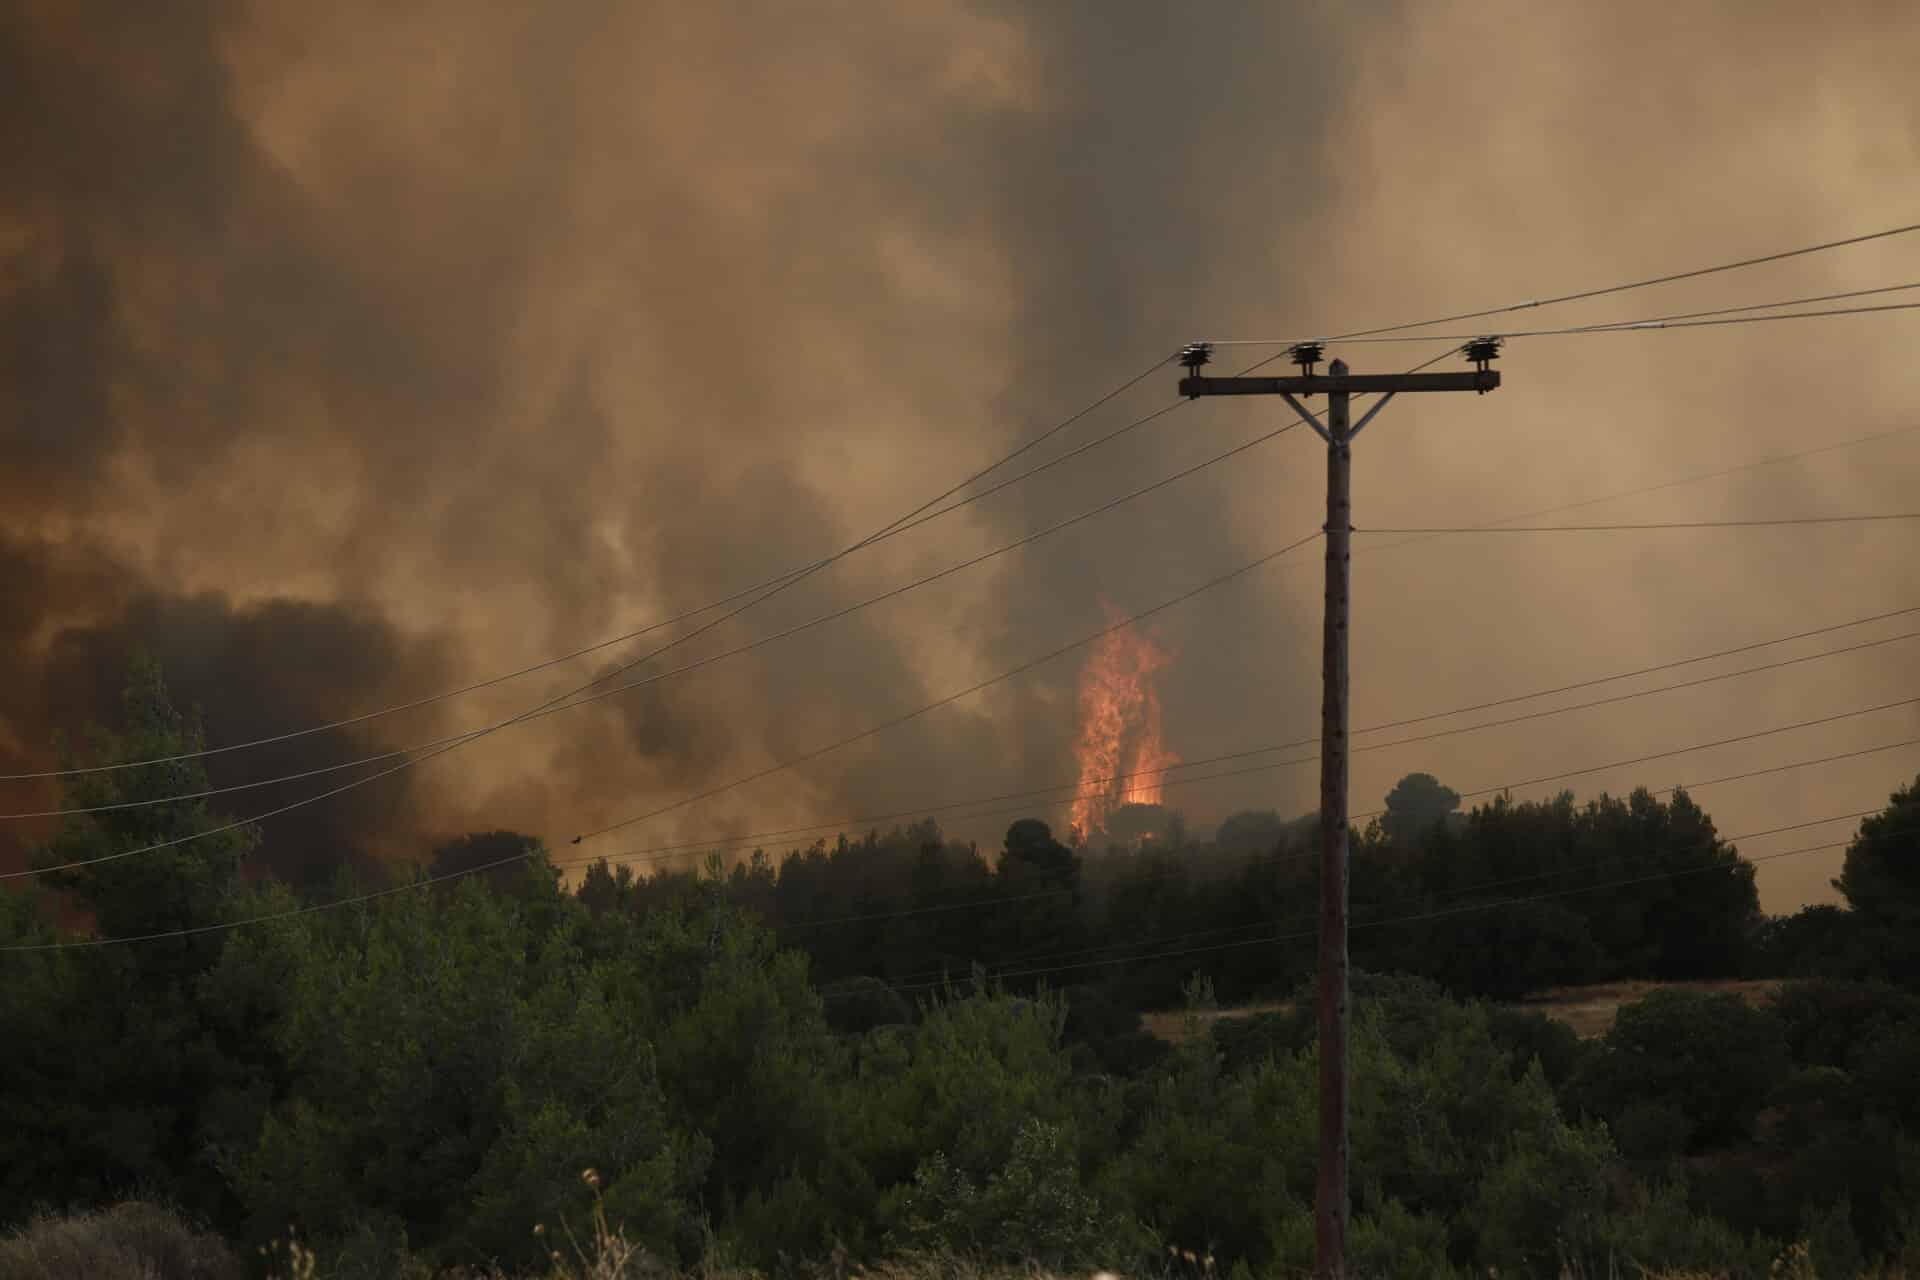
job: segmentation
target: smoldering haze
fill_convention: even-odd
[[[0,28],[5,136],[0,341],[6,386],[4,771],[47,763],[53,730],[106,714],[125,649],[153,647],[219,742],[297,726],[465,683],[707,601],[856,539],[1188,339],[1331,329],[1449,311],[1905,221],[1915,194],[1914,18],[1903,6],[1626,8],[1545,15],[1510,6],[1275,6],[1194,13],[1143,5],[732,6],[719,13],[585,2],[482,14],[454,4],[304,8],[211,1],[154,18],[109,7],[16,3]],[[1101,626],[1103,598],[1134,610],[1318,526],[1319,457],[1296,439],[935,587],[742,658],[521,728],[269,826],[269,854],[287,868],[324,862],[329,846],[392,855],[456,829],[523,826],[556,842],[856,731]],[[1361,515],[1473,522],[1803,445],[1812,422],[1840,437],[1901,424],[1915,397],[1902,320],[1514,346],[1505,391],[1470,403],[1395,405],[1365,437],[1354,485]],[[1412,714],[1868,612],[1913,587],[1899,532],[1717,540],[1457,541],[1356,559],[1355,717]],[[1073,662],[1064,661],[792,772],[622,833],[610,849],[930,803],[1072,778]],[[1189,757],[1307,735],[1315,728],[1318,591],[1312,552],[1161,618],[1181,661],[1163,677],[1169,744]],[[1202,405],[813,579],[661,660],[671,664],[804,619],[1059,518],[1272,426],[1272,405]],[[1718,735],[1872,701],[1913,666],[1899,651],[1657,703],[1360,759],[1356,798],[1423,767],[1462,789]],[[1621,519],[1896,506],[1900,442],[1600,509]],[[220,783],[403,745],[510,714],[645,650],[627,647],[548,675],[214,769]],[[1897,759],[1699,798],[1733,831],[1873,804],[1913,762]],[[1886,282],[1920,258],[1898,243],[1621,305],[1608,317]],[[1310,770],[1167,796],[1197,814],[1313,803]],[[1756,764],[1902,735],[1886,719],[1753,747]],[[1769,903],[1818,891],[1834,860],[1764,870]],[[1168,375],[1067,440],[1171,398]],[[1726,753],[1676,777],[1596,777],[1593,788],[1731,773]],[[1405,367],[1427,348],[1348,352],[1357,367]]]

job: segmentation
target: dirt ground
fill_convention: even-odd
[[[1518,1003],[1515,1007],[1539,1012],[1569,1025],[1582,1039],[1601,1036],[1611,1027],[1619,1008],[1663,987],[1738,994],[1751,1003],[1760,1003],[1781,984],[1776,980],[1714,981],[1664,983],[1637,981],[1552,989]],[[1142,1014],[1146,1031],[1172,1043],[1180,1043],[1186,1036],[1186,1014],[1177,1010]],[[1280,1011],[1288,1006],[1271,1002],[1213,1011],[1199,1015],[1199,1025],[1204,1029],[1217,1019]]]

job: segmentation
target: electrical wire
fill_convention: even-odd
[[[978,906],[1069,896],[1073,889],[1058,890],[1000,898],[982,898],[898,912],[878,912],[782,926],[782,930],[820,924],[883,920],[895,916],[914,916]],[[1623,859],[1606,859],[1532,875],[1477,882],[1440,891],[1445,894],[1457,894],[1512,885],[1619,864],[1644,861],[1655,854]],[[1715,837],[1718,843],[1724,845],[1877,814],[1883,809],[1865,809],[1760,830]],[[1067,950],[1030,952],[1011,961],[1000,962],[999,967],[1026,961],[1101,953],[1144,944],[1138,941]],[[1172,936],[1163,935],[1152,941],[1179,941],[1273,927],[1272,920],[1199,930]],[[1248,859],[1228,874],[1280,864],[1317,860],[1321,853],[1316,849],[1300,853]],[[1182,865],[1157,873],[1135,876],[1124,882],[1124,888],[1134,888],[1160,880],[1189,877],[1192,868]],[[1395,900],[1377,900],[1353,904],[1355,912],[1392,906],[1413,901],[1432,901],[1434,893]],[[951,966],[899,976],[891,981],[909,982],[951,973]],[[1826,762],[1830,757],[1770,767],[1766,772],[1779,772]],[[1712,785],[1711,780],[1649,792],[1655,796]],[[996,976],[989,966],[988,977]]]
[[[127,769],[252,749],[357,725],[378,718],[451,699],[582,657],[803,577],[864,546],[914,527],[910,522],[944,500],[1055,435],[1151,376],[1170,361],[1170,356],[1154,363],[1068,418],[1056,424],[899,520],[834,556],[790,570],[712,602],[630,632],[455,689],[317,725],[242,742],[185,753],[69,769],[0,775],[0,781],[39,779]],[[1418,328],[1604,296],[1778,261],[1920,230],[1918,223],[1780,252],[1621,284],[1418,321],[1345,332],[1319,341],[1351,341]],[[1913,287],[1891,286],[1881,290],[1865,290],[1760,306],[1782,306]],[[1279,340],[1220,340],[1214,346],[1288,345],[1300,339]],[[1177,402],[1102,439],[1099,444],[1179,406]],[[984,492],[927,517],[931,519],[988,494]]]
[[[354,789],[416,765],[445,752],[510,726],[618,694],[740,654],[836,619],[999,555],[1073,525],[1239,454],[1294,429],[1299,424],[1290,422],[1285,425],[1174,474],[1009,544],[922,578],[788,629],[679,667],[582,697],[577,696],[587,689],[675,646],[743,611],[744,606],[624,666],[566,694],[557,696],[532,709],[482,727],[447,736],[428,742],[277,777],[155,798],[0,815],[0,820],[31,819],[113,811],[209,797],[308,779],[387,760],[399,760],[394,766],[309,797],[275,808],[221,828],[217,828],[184,839],[201,838],[282,814]],[[110,856],[117,858],[174,846],[186,840],[160,843]],[[1181,403],[1177,401],[1120,429],[1125,431],[1166,413]],[[84,864],[67,864],[61,867],[0,874],[0,879],[21,875],[37,874]],[[1083,450],[1103,442],[1120,432],[1116,432],[1079,447]],[[160,763],[188,757],[162,757],[146,763]],[[1069,453],[1042,465],[1047,467],[1073,454]],[[416,754],[424,751],[431,754],[415,758]],[[762,595],[754,604],[769,597]],[[1008,484],[1024,477],[1014,477]]]
[[[1852,759],[1897,749],[1920,746],[1920,736],[1715,778],[1710,778],[1649,790],[1649,794],[1656,797],[1679,791],[1695,791],[1716,785]],[[1163,785],[1168,788],[1270,772],[1290,765],[1314,762],[1308,759],[1167,780]],[[1031,816],[1035,808],[1057,808],[1070,806],[1079,797],[1068,797],[1036,806],[1032,805],[961,815],[962,819],[1008,815]],[[603,858],[549,859],[551,865],[562,867],[595,863]],[[1349,813],[1349,822],[1385,815],[1385,809]],[[1276,858],[1275,862],[1288,862],[1319,856],[1315,853]],[[1498,793],[1508,787],[1496,787],[1467,794],[1466,798]],[[666,861],[666,857],[630,859],[637,862]],[[952,909],[961,909],[980,900],[956,903]]]
[[[1120,629],[1182,603],[1266,565],[1321,535],[1318,531],[1239,566],[1152,607],[1028,661],[1012,669],[941,698],[861,732],[662,807],[574,837],[574,844],[682,807],[785,770],[873,736],[1011,678]],[[96,857],[1,874],[0,879],[73,870],[174,847],[236,829],[305,806],[405,768],[416,761],[408,760],[387,770],[253,816],[175,838]],[[470,734],[461,741],[499,728],[512,721]],[[452,748],[443,746],[434,756]]]
[[[1450,535],[1496,533],[1605,532],[1663,530],[1690,530],[1852,524],[1920,519],[1920,511],[1783,518],[1712,521],[1677,521],[1550,526],[1538,525],[1524,526],[1518,525],[1439,527],[1352,526],[1352,533],[1393,534]]]
[[[1163,612],[1266,565],[1321,536],[1317,530],[1153,606],[1025,662],[1012,669],[927,704],[915,710],[828,745],[791,758],[731,782],[695,794],[638,815],[575,836],[572,843],[577,844],[650,819],[798,765],[860,741],[1016,676],[1115,632]]]
[[[1648,875],[1493,901],[1467,904],[1381,920],[1349,922],[1349,931],[1421,922],[1603,890],[1620,888],[1688,875],[1735,870],[1740,867],[1844,847],[1851,843],[1851,839],[1740,859],[1738,863],[1718,863],[1664,871]],[[1115,964],[1169,959],[1317,937],[1317,930],[1302,930],[1237,941],[1136,955],[1130,957],[1026,968],[991,975],[996,979],[1025,978]],[[950,988],[951,980],[893,986],[896,994]]]
[[[1395,899],[1378,899],[1350,904],[1353,913],[1465,895],[1491,888],[1501,888],[1616,866],[1641,864],[1666,855],[1662,851],[1597,860],[1521,876],[1479,881]],[[1107,954],[1152,943],[1176,942],[1274,928],[1274,920],[1264,920],[1179,933],[1079,948],[1030,952],[998,965],[980,966],[989,980],[1011,964],[1094,956],[1118,963],[1131,957]],[[1714,837],[1721,846],[1843,821],[1857,820],[1884,812],[1884,806],[1787,824],[1759,831]],[[951,972],[951,968],[927,969],[898,977],[899,982],[921,982]],[[1310,854],[1288,859],[1254,859],[1242,864],[1242,869],[1254,869],[1273,861],[1297,861],[1320,856],[1317,849]],[[1164,876],[1138,876],[1126,883],[1129,888]],[[1723,864],[1730,870],[1753,860],[1743,857],[1738,864]],[[1906,828],[1891,834],[1903,834],[1920,828]]]
[[[1220,340],[1211,344],[1217,347],[1250,345],[1257,346],[1277,345],[1288,346],[1301,341],[1344,341],[1442,324],[1489,317],[1518,311],[1585,300],[1757,266],[1919,231],[1920,222],[1784,251],[1614,285],[1406,323],[1350,331],[1322,338]]]
[[[426,742],[286,775],[151,798],[0,815],[0,821],[34,819],[105,812],[195,800],[308,779],[387,760],[399,759],[434,748],[466,743],[504,727],[572,709],[723,661],[847,616],[1011,552],[1107,512],[1247,452],[1294,430],[1299,424],[1292,421],[1178,471],[988,551],[790,627],[682,665],[568,701],[560,702],[484,726]]]
[[[27,818],[48,818],[48,816],[63,816],[63,814],[75,814],[75,812],[103,812],[112,808],[130,808],[139,804],[159,804],[159,802],[171,802],[171,800],[186,800],[186,798],[200,798],[214,794],[232,793],[232,791],[245,791],[254,787],[263,787],[277,783],[288,783],[288,781],[297,781],[332,771],[346,770],[346,768],[356,768],[365,764],[375,764],[381,760],[391,760],[407,754],[436,747],[443,747],[457,743],[463,743],[475,735],[496,727],[503,727],[507,722],[499,722],[499,725],[484,725],[484,727],[442,739],[437,739],[431,743],[423,743],[391,752],[384,752],[342,764],[336,764],[336,766],[326,766],[312,770],[302,771],[293,775],[283,775],[274,779],[264,779],[255,783],[244,783],[230,787],[219,787],[198,793],[183,793],[176,796],[166,796],[160,800],[144,800],[144,802],[127,802],[127,804],[115,804],[115,806],[88,806],[88,808],[67,808],[67,810],[42,810],[28,814],[7,814],[0,819]],[[1521,516],[1515,516],[1515,518],[1526,518],[1540,514],[1550,514],[1556,510],[1578,509],[1578,507],[1589,507],[1603,501],[1614,501],[1623,497],[1633,497],[1649,491],[1657,491],[1686,484],[1696,484],[1701,480],[1709,480],[1709,478],[1716,478],[1758,466],[1766,466],[1780,462],[1796,461],[1815,453],[1825,453],[1860,443],[1869,443],[1878,439],[1883,439],[1910,433],[1914,430],[1920,430],[1920,428],[1898,428],[1889,432],[1879,432],[1846,441],[1840,441],[1834,445],[1825,445],[1790,455],[1779,455],[1770,459],[1760,459],[1754,462],[1747,462],[1731,468],[1724,468],[1682,480],[1674,480],[1674,482],[1664,482],[1658,486],[1645,486],[1628,489],[1593,499],[1587,499],[1578,503],[1571,503],[1550,509],[1535,510],[1537,512],[1527,512]],[[1097,507],[1080,514],[1047,530],[1042,530],[1020,541],[1032,541],[1037,537],[1042,537],[1049,532],[1054,532],[1085,518],[1089,518],[1124,501],[1128,501],[1158,487],[1163,486],[1190,474],[1195,470],[1233,456],[1268,439],[1272,439],[1279,434],[1283,434],[1284,430],[1290,430],[1297,424],[1289,424],[1275,432],[1271,432],[1228,451],[1222,455],[1218,455],[1194,468],[1188,468],[1155,484],[1137,489],[1130,495],[1126,495],[1104,507]],[[642,681],[635,681],[629,685],[621,685],[594,697],[610,697],[642,683],[648,683],[661,677],[671,676],[690,668],[677,668],[672,672],[665,672],[659,676],[648,677]],[[1444,533],[1471,532],[1492,532],[1493,526],[1478,526],[1478,528],[1459,528],[1459,530],[1437,530],[1433,532],[1427,533],[1427,537]],[[1460,714],[1466,710],[1480,710],[1477,705],[1476,708],[1456,708],[1451,712],[1437,712],[1420,720],[1430,720],[1454,714]],[[583,702],[567,702],[558,706],[554,706],[542,714],[550,714],[559,710],[567,710],[572,706],[577,706]],[[1412,723],[1410,722],[1396,722],[1396,725],[1372,725],[1366,729],[1356,729],[1356,733],[1366,733],[1382,727],[1398,727],[1398,723]],[[808,624],[802,626],[817,626],[823,622],[826,622],[838,614],[830,614],[824,618],[817,618]],[[869,601],[863,601],[859,604],[854,604],[853,608],[863,608],[868,604],[876,603],[886,597],[875,597]],[[1425,541],[1425,537],[1412,537],[1401,543],[1393,543],[1398,547],[1403,547],[1414,541]],[[1019,543],[1013,543],[988,555],[999,555],[1005,551],[1012,551]],[[755,647],[761,643],[767,643],[779,637],[763,637],[748,647]],[[1584,681],[1584,683],[1604,683],[1624,676],[1617,677],[1602,677],[1596,681]],[[1546,697],[1546,692],[1539,695],[1517,695],[1514,700],[1532,699],[1532,697]],[[1304,747],[1304,745],[1311,745],[1315,739],[1305,739],[1300,743],[1295,743],[1289,747]],[[962,566],[955,566],[935,575],[935,577],[967,567],[962,564]],[[1363,547],[1363,551],[1383,551],[1389,547]],[[1816,635],[1823,632],[1824,628],[1807,632],[1802,635]],[[315,796],[315,800],[338,793],[338,791],[329,791],[321,796]],[[1647,672],[1654,670],[1663,670],[1667,664],[1662,664],[1653,668],[1647,668]],[[1726,656],[1726,654],[1708,654],[1702,658],[1693,658],[1693,660],[1704,660],[1709,656]],[[1383,533],[1387,530],[1356,530],[1356,532],[1378,532]],[[372,777],[382,777],[383,773],[377,773],[362,781],[372,781]],[[1770,645],[1770,643],[1780,643],[1780,641],[1761,641],[1761,645]],[[1576,526],[1549,526],[1549,528],[1576,528]],[[911,585],[924,585],[925,581],[931,581],[931,577],[919,582]],[[730,654],[716,654],[716,658],[709,658],[716,661],[721,656],[730,656]],[[1887,614],[1887,616],[1894,616],[1900,612],[1907,612],[1907,610],[1895,610],[1895,614]],[[1837,624],[1837,626],[1857,626],[1857,624]],[[264,816],[258,816],[247,821],[256,821]],[[265,816],[276,816],[278,810],[272,814],[265,814]],[[1278,746],[1270,750],[1282,750]],[[738,648],[729,652],[739,652]],[[1791,639],[1799,639],[1799,637],[1791,637]],[[1861,623],[1867,620],[1860,620]]]
[[[664,853],[682,857],[686,851],[716,850],[769,838],[931,816],[938,813],[1126,781],[1159,775],[1162,787],[1188,781],[1164,776],[1172,772],[1317,745],[1317,736],[1185,761],[1173,766],[1129,772],[878,815],[838,819],[826,822],[705,841],[693,841],[604,855],[583,860],[619,862],[660,860],[641,856]],[[1920,611],[1920,605],[1624,672],[1354,729],[1353,736],[1401,728],[1718,659]],[[1856,652],[1920,636],[1919,630],[1679,683],[1429,734],[1354,747],[1355,753],[1410,744],[1627,701]],[[1318,757],[1307,757],[1259,767],[1263,771],[1312,762]],[[560,859],[555,865],[577,865],[582,859]],[[1059,803],[1068,803],[1085,797],[1077,793]],[[1243,775],[1237,772],[1195,780]]]
[[[898,917],[918,916],[982,906],[1029,901],[1071,895],[1074,889],[1056,889],[1019,895],[968,899],[904,910],[875,912],[797,922],[780,926],[775,932],[834,924],[878,921]],[[1869,816],[1882,810],[1870,809],[1815,819],[1762,830],[1717,837],[1723,845],[1847,819]],[[1905,742],[1832,756],[1792,762],[1757,771],[1761,773],[1779,773],[1899,746],[1920,744],[1920,739],[1910,739]],[[1520,877],[1461,886],[1446,892],[1461,892],[1518,883],[1621,861],[1613,859],[1574,868],[1564,868],[1538,876]],[[1290,855],[1280,854],[1246,860],[1236,871],[1318,859],[1321,853],[1316,849]],[[1690,792],[1722,782],[1753,776],[1741,773],[1730,778],[1712,779],[1648,791],[1651,796],[1667,795],[1682,791]],[[1127,882],[1127,887],[1188,875],[1189,867],[1175,867],[1163,873],[1138,876]],[[1271,920],[1204,931],[1205,935],[1271,926]],[[1393,901],[1356,903],[1355,910],[1395,905]],[[1503,786],[1468,795],[1492,794],[1509,789]],[[1351,814],[1350,821],[1368,814]],[[1429,900],[1433,895],[1420,895],[1420,900]]]
[[[1793,302],[1783,301],[1624,321],[1595,323],[1583,325],[1504,331],[1493,334],[1450,333],[1347,338],[1340,340],[1357,344],[1473,341],[1487,336],[1504,339],[1574,336],[1605,333],[1623,333],[1760,323],[1782,320],[1847,316],[1920,309],[1920,303],[1900,303],[1758,315],[1733,314],[1797,305]],[[1842,298],[1920,288],[1920,282],[1827,296]]]
[[[1817,455],[1910,434],[1920,431],[1920,423],[1789,453],[1775,455],[1674,480],[1619,491],[1593,498],[1517,514],[1474,527],[1473,532],[1631,497],[1640,496],[1776,465],[1802,460]],[[1390,550],[1418,544],[1443,535],[1436,534],[1407,538],[1391,544],[1377,544],[1356,548],[1356,554]]]
[[[333,721],[255,739],[183,753],[66,769],[0,775],[0,782],[66,777],[152,766],[258,748],[357,725],[386,716],[434,704],[544,670],[674,625],[772,588],[781,589],[861,549],[902,534],[1030,478],[1152,422],[1187,403],[1180,399],[1076,448],[939,509],[933,507],[1097,410],[1169,363],[1163,358],[1083,408],[915,510],[836,554],[797,567],[700,606],[579,649],[461,687]]]
[[[1888,710],[1920,704],[1920,696],[1884,702],[1847,712],[1804,720],[1773,728],[1690,745],[1686,747],[1637,756],[1588,767],[1535,777],[1500,786],[1460,793],[1463,800],[1502,791],[1560,781],[1593,773],[1642,764],[1683,754],[1751,741],[1785,732],[1828,724]],[[1697,787],[1753,777],[1775,771],[1762,769],[1690,785]],[[1386,810],[1376,810],[1359,816],[1380,816]],[[1862,751],[1828,758],[1839,759],[1868,752]]]
[[[123,937],[78,939],[55,943],[0,946],[0,953],[79,949],[189,938],[295,918],[344,907],[363,905],[405,892],[417,890],[533,860],[537,852],[522,852],[441,876],[427,878],[340,899],[310,904],[233,921]],[[1800,722],[1734,738],[1661,752],[1598,766],[1460,793],[1462,799],[1508,792],[1517,787],[1529,786],[1624,766],[1835,721],[1920,701],[1913,699]],[[1649,791],[1649,795],[1657,796],[1828,763],[1907,746],[1920,745],[1920,737],[1901,741]],[[1382,810],[1350,814],[1350,820],[1380,815]]]
[[[1568,504],[1564,507],[1543,509],[1542,511],[1528,514],[1548,514],[1553,511],[1588,505],[1604,501],[1613,500],[1621,497],[1632,496],[1639,493],[1672,487],[1682,484],[1691,483],[1706,479],[1715,478],[1755,467],[1774,464],[1780,462],[1788,461],[1818,453],[1885,438],[1894,435],[1903,434],[1916,428],[1903,428],[1893,431],[1880,433],[1856,438],[1856,439],[1801,452],[1796,454],[1787,455],[1766,459],[1762,459],[1752,463],[1724,469],[1694,477],[1690,477],[1675,481],[1666,482],[1660,485],[1646,487],[1642,489],[1622,491],[1614,494],[1606,495],[1600,498],[1586,500],[1580,503]],[[279,813],[322,799],[350,788],[342,787],[308,799],[297,804],[288,806],[233,823],[188,837],[185,839],[195,839],[248,825],[263,818],[275,816]],[[163,848],[186,842],[184,840],[176,840],[138,850],[128,851],[126,853],[147,852],[157,848]],[[1400,543],[1392,544],[1388,547],[1380,547],[1362,548],[1362,550],[1383,550],[1388,549],[1392,546],[1404,546],[1423,539],[1413,538]],[[1169,406],[1159,412],[1164,413],[1177,406]],[[1480,529],[1469,529],[1462,532],[1476,532]],[[576,837],[576,843],[587,837]],[[156,763],[161,762],[157,760],[145,763]],[[370,778],[359,781],[370,781],[374,779]],[[638,821],[642,819],[632,819],[631,821]],[[373,777],[384,776],[384,773]],[[1148,376],[1143,374],[1139,377]],[[786,766],[775,766],[777,768]],[[127,856],[122,854],[117,856]],[[1136,378],[1136,382],[1140,379]]]

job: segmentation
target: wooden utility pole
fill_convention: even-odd
[[[1350,391],[1329,392],[1327,419],[1327,520],[1325,526],[1325,591],[1323,615],[1320,908],[1318,945],[1319,1151],[1316,1203],[1316,1255],[1322,1276],[1343,1277],[1349,1214],[1349,996],[1347,904],[1349,891],[1348,802],[1348,732],[1351,504]],[[1347,375],[1345,362],[1335,359],[1328,368],[1335,379]]]
[[[1323,659],[1320,900],[1318,949],[1319,1153],[1316,1211],[1317,1275],[1322,1280],[1343,1280],[1350,1209],[1348,1116],[1350,1087],[1348,935],[1349,859],[1348,789],[1350,562],[1351,508],[1350,491],[1351,441],[1395,394],[1404,391],[1490,391],[1500,386],[1500,374],[1487,367],[1499,351],[1497,338],[1470,342],[1462,351],[1477,366],[1472,373],[1351,375],[1343,361],[1334,359],[1326,377],[1312,373],[1322,354],[1321,343],[1297,343],[1290,352],[1303,374],[1291,377],[1204,377],[1198,371],[1210,360],[1209,344],[1191,344],[1180,357],[1189,372],[1179,385],[1184,396],[1279,394],[1328,446]],[[1355,393],[1380,392],[1383,398],[1350,428],[1350,397]],[[1295,397],[1328,395],[1325,425]]]

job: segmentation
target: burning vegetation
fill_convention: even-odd
[[[1160,805],[1165,771],[1179,764],[1179,758],[1163,742],[1160,703],[1153,676],[1171,662],[1171,655],[1134,627],[1121,627],[1107,634],[1092,651],[1082,671],[1078,699],[1080,730],[1075,748],[1080,780],[1071,818],[1075,842],[1087,842],[1108,829],[1115,812],[1126,805]]]

